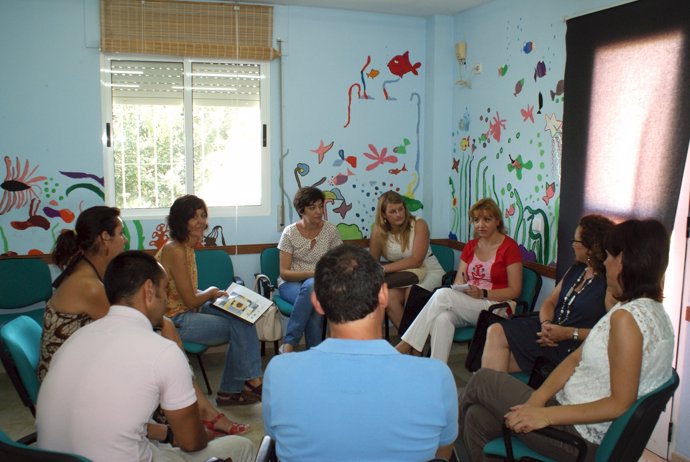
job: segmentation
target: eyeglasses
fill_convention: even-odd
[[[582,245],[586,245],[585,244],[583,241],[575,239],[571,239],[570,241],[571,245],[575,243],[578,243]]]

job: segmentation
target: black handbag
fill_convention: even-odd
[[[492,307],[490,311],[485,310],[480,312],[474,334],[471,340],[468,348],[468,352],[465,364],[466,369],[471,372],[474,372],[481,367],[481,361],[486,339],[487,331],[490,325],[496,322],[499,322],[506,319],[492,312],[494,309],[501,308],[504,304],[497,304]]]

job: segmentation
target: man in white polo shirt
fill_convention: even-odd
[[[38,397],[36,422],[39,446],[46,449],[76,453],[96,461],[203,461],[210,457],[231,458],[236,462],[253,460],[253,444],[245,438],[229,435],[209,442],[200,418],[190,368],[183,353],[176,344],[155,333],[152,328],[161,324],[166,307],[167,278],[164,270],[153,257],[143,252],[129,251],[115,257],[104,274],[104,285],[109,302],[113,305],[106,316],[80,329],[68,339],[55,355]],[[169,424],[163,444],[148,438],[150,417],[160,404]]]

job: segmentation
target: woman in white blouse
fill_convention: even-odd
[[[674,340],[672,324],[662,305],[662,280],[668,262],[669,236],[663,225],[655,220],[630,220],[615,226],[606,240],[606,273],[609,290],[619,302],[594,326],[584,343],[558,366],[539,389],[533,390],[505,373],[486,369],[479,370],[469,382],[460,403],[460,433],[471,460],[482,460],[482,447],[486,442],[501,435],[503,421],[529,446],[546,456],[559,460],[567,460],[573,450],[571,446],[530,433],[534,430],[553,425],[584,438],[588,445],[587,460],[594,460],[594,455],[612,420],[620,416],[641,396],[660,386],[671,377]]]
[[[298,190],[293,201],[294,206],[300,216],[300,220],[284,229],[278,245],[280,252],[280,264],[279,293],[282,298],[293,304],[293,310],[290,316],[285,337],[280,349],[281,354],[292,352],[304,333],[307,348],[319,345],[322,335],[323,317],[315,311],[311,302],[311,294],[313,290],[313,279],[315,266],[319,259],[331,249],[343,243],[338,231],[334,225],[324,220],[324,193],[315,187],[305,187]]]

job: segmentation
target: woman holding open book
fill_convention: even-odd
[[[110,307],[102,280],[106,268],[112,259],[123,251],[127,242],[119,209],[105,206],[94,206],[83,211],[77,219],[74,230],[63,230],[57,238],[53,254],[53,262],[63,271],[53,283],[55,291],[45,307],[38,372],[39,379],[43,380],[48,371],[53,355],[69,337],[82,327],[106,315]],[[232,421],[212,405],[195,381],[194,385],[201,419],[207,429],[214,434],[241,435],[250,429],[249,425]],[[161,331],[161,335],[182,347],[182,343],[171,321],[165,317]],[[162,440],[166,437],[166,426],[148,424],[149,438]]]
[[[208,225],[207,207],[203,200],[193,195],[185,195],[175,200],[171,208],[168,218],[171,240],[160,249],[156,256],[166,271],[169,279],[168,292],[168,311],[166,315],[172,319],[182,340],[209,345],[217,345],[228,343],[221,381],[216,401],[218,405],[240,405],[254,403],[261,400],[261,365],[259,343],[255,327],[210,306],[216,298],[225,295],[224,291],[216,287],[211,287],[200,290],[197,286],[197,270],[194,249],[200,241]]]
[[[475,229],[475,238],[467,243],[463,249],[455,283],[459,288],[445,288],[437,290],[409,328],[404,334],[400,343],[396,347],[401,353],[421,352],[429,335],[431,335],[431,357],[447,362],[456,327],[476,325],[479,313],[495,303],[513,300],[520,294],[522,287],[522,264],[521,255],[516,242],[506,235],[499,206],[492,200],[484,197],[471,207],[469,214]]]

